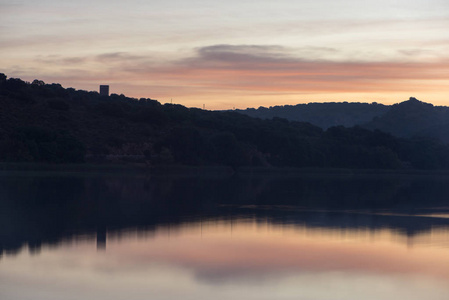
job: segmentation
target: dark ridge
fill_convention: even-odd
[[[355,126],[350,128],[339,126],[331,127],[326,130],[306,122],[291,121],[277,117],[270,119],[253,118],[234,111],[210,111],[173,104],[162,104],[151,98],[137,99],[115,94],[107,96],[94,92],[64,88],[58,84],[46,84],[38,79],[30,83],[0,74],[0,162],[80,163],[84,162],[105,163],[137,163],[151,167],[161,165],[230,166],[234,168],[241,166],[384,169],[412,168],[417,169],[447,169],[449,165],[449,148],[437,140],[426,137],[409,139],[395,137],[389,133]],[[379,107],[381,111],[385,106],[374,104],[367,105],[359,104],[353,107]],[[413,100],[411,104],[396,105],[401,112],[403,106],[423,105]],[[436,107],[425,105],[426,109],[432,112]],[[351,103],[342,103],[343,107],[352,107]],[[336,102],[329,107],[339,107]],[[409,111],[425,111],[420,108]]]
[[[260,107],[257,109],[251,108],[244,110],[236,110],[239,112],[254,117],[265,119],[270,119],[274,117],[279,117],[287,119],[291,121],[308,122],[324,129],[334,126],[340,126],[351,127],[369,122],[374,118],[383,114],[389,110],[389,106],[375,103],[347,103],[349,102],[333,103],[316,103],[302,104],[267,107]]]
[[[438,139],[446,144],[449,143],[449,107],[435,106],[431,104],[420,101],[412,97],[407,101],[393,105],[387,113],[374,119],[363,126],[368,129],[378,129],[392,134],[399,137],[411,138],[418,137]]]
[[[449,144],[449,108],[442,106],[435,106],[421,101],[411,96],[410,99],[401,103],[389,106],[375,103],[350,103],[346,102],[340,103],[314,103],[268,107],[270,108],[260,107],[257,109],[251,108],[244,110],[236,110],[239,112],[254,117],[265,119],[271,119],[275,117],[285,118],[291,121],[308,122],[324,129],[327,129],[334,126],[342,126],[347,127],[360,126],[367,129],[373,130],[377,129],[391,134],[398,137],[408,138],[435,139],[445,144]]]

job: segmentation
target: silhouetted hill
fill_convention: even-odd
[[[392,134],[399,137],[405,137],[409,138],[418,136],[419,137],[437,138],[445,143],[449,143],[449,107],[435,106],[431,104],[419,101],[415,98],[410,98],[409,100],[392,106],[385,114],[377,117],[363,126],[369,129],[378,129]]]
[[[343,126],[347,127],[358,126],[372,130],[377,129],[394,135],[398,137],[412,138],[417,137],[424,138],[437,139],[447,144],[449,143],[449,108],[441,106],[434,106],[428,103],[422,102],[412,97],[408,100],[391,106],[374,103],[370,104],[366,103],[315,103],[279,106],[269,107],[271,108],[260,107],[257,109],[251,108],[244,110],[236,110],[239,112],[254,117],[265,119],[270,119],[276,117],[285,118],[292,121],[307,122],[325,129],[334,126]]]
[[[374,118],[382,115],[388,111],[390,107],[385,105],[374,103],[370,104],[366,103],[352,103],[345,102],[341,103],[315,103],[291,105],[277,106],[266,108],[261,106],[257,109],[251,108],[244,110],[235,110],[238,112],[254,117],[265,119],[270,119],[274,117],[278,117],[287,119],[291,121],[307,122],[325,129],[334,126],[340,126],[350,127],[366,123],[370,121]]]
[[[384,169],[399,168],[438,169],[449,167],[449,148],[434,140],[422,139],[401,139],[380,131],[371,131],[360,127],[346,128],[342,126],[331,127],[325,131],[309,123],[292,121],[281,118],[264,119],[254,118],[235,112],[209,111],[170,104],[162,104],[155,100],[147,98],[135,99],[120,95],[102,96],[98,93],[64,88],[58,84],[49,84],[36,80],[30,83],[0,74],[0,162],[42,162],[55,163],[78,162],[140,162],[150,166],[171,164],[196,165],[255,166],[346,168],[380,168]]]

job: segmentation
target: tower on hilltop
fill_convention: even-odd
[[[101,96],[109,96],[109,85],[100,85],[99,92]]]

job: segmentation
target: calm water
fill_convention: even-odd
[[[164,176],[101,174],[71,174],[11,172],[0,174],[0,299],[293,299],[449,299],[449,177],[438,175],[407,176],[403,175],[305,175],[301,176],[249,175],[242,176],[206,175]]]

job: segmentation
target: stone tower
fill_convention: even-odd
[[[109,96],[109,85],[100,85],[100,87],[99,92],[101,96]]]

